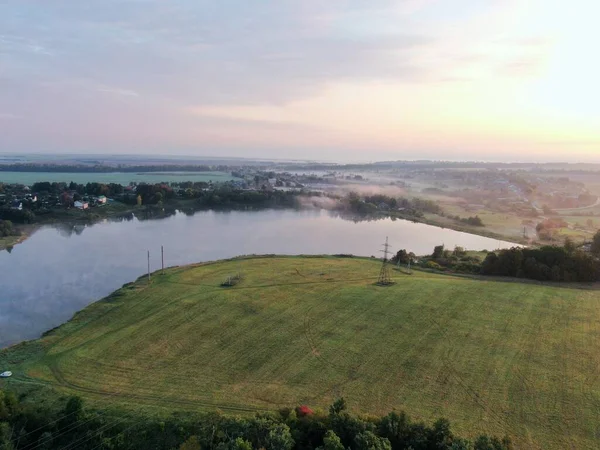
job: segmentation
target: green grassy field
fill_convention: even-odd
[[[0,382],[0,388],[23,389],[28,386],[50,386],[62,393],[78,394],[97,406],[127,408],[147,413],[181,410],[215,410],[238,413],[304,404],[323,408],[342,395],[354,411],[376,414],[403,409],[416,418],[431,420],[441,416],[449,418],[457,432],[471,436],[481,432],[512,436],[518,448],[597,448],[600,428],[600,293],[595,291],[509,282],[487,281],[418,272],[408,275],[392,270],[396,284],[388,288],[374,285],[381,264],[367,259],[290,257],[248,259],[170,269],[163,275],[155,274],[149,287],[142,279],[77,314],[71,321],[37,341],[22,344],[0,353],[0,370],[13,370],[15,377]],[[219,284],[241,269],[244,279],[234,287],[224,288]]]
[[[25,239],[25,237],[20,235],[18,235],[14,236],[0,237],[0,251],[16,245]]]

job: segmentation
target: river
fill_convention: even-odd
[[[511,246],[511,243],[408,221],[387,219],[375,221],[352,222],[326,211],[265,210],[263,211],[201,212],[191,215],[180,213],[158,220],[139,220],[133,217],[122,221],[107,221],[88,226],[78,225],[45,226],[10,252],[0,251],[0,347],[39,337],[41,333],[68,320],[74,313],[141,275],[147,270],[147,250],[151,253],[151,271],[160,268],[161,244],[165,250],[165,265],[170,266],[226,258],[244,254],[322,254],[349,253],[366,256],[377,255],[387,235],[394,251],[404,248],[417,254],[430,254],[435,245],[445,244],[448,249],[457,245],[473,250],[492,249]]]

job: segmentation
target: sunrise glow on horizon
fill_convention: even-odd
[[[106,0],[74,1],[8,0],[0,4],[0,153],[49,152],[175,154],[356,160],[407,159],[467,159],[505,161],[600,161],[600,63],[593,50],[600,37],[596,21],[600,5],[590,1],[546,2],[539,0],[446,1],[436,0],[332,0],[250,2],[241,0],[215,1]]]

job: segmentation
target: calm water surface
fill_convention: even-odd
[[[431,253],[434,246],[444,243],[448,249],[458,245],[475,250],[509,247],[510,243],[407,221],[389,219],[357,223],[334,216],[325,211],[280,211],[270,210],[255,212],[199,212],[192,216],[179,213],[166,219],[141,221],[135,218],[127,221],[98,223],[90,226],[44,227],[26,241],[14,247],[11,253],[0,251],[0,347],[38,337],[41,333],[66,321],[77,311],[144,273],[147,267],[146,251],[151,251],[151,271],[160,268],[160,245],[165,246],[165,262],[167,266],[232,257],[242,254],[318,254],[349,253],[366,256],[377,255],[387,235],[394,250],[405,248],[418,254]]]

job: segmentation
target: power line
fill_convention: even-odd
[[[377,284],[383,286],[387,286],[393,284],[390,275],[388,263],[388,255],[390,252],[390,245],[388,241],[388,237],[386,236],[385,244],[381,245],[385,248],[379,251],[385,254],[384,255]]]

